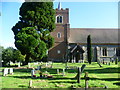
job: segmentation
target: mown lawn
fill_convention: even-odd
[[[32,80],[33,84],[32,86],[35,88],[73,88],[71,87],[78,88],[84,88],[85,86],[85,81],[84,77],[85,73],[86,72],[90,73],[88,74],[90,78],[89,83],[89,88],[102,88],[106,85],[109,88],[119,88],[120,84],[120,78],[118,74],[120,73],[120,69],[119,65],[115,65],[114,63],[111,63],[111,65],[101,65],[104,67],[98,67],[100,66],[96,63],[92,63],[90,66],[88,63],[85,63],[83,64],[86,64],[86,67],[83,73],[82,72],[80,83],[75,83],[78,81],[75,78],[75,77],[77,73],[77,69],[69,69],[65,70],[65,76],[62,75],[62,69],[65,68],[65,63],[54,63],[52,68],[43,68],[40,70],[44,73],[46,71],[51,75],[53,75],[53,78],[31,78],[31,69],[26,69],[28,68],[22,69],[15,69],[17,67],[12,67],[14,68],[14,74],[12,75],[8,75],[5,77],[2,76],[1,78],[2,80],[2,88],[28,88],[29,84],[29,81]],[[83,63],[74,63],[68,63],[68,66],[77,66],[81,67]],[[38,65],[31,64],[32,67],[37,67]],[[60,69],[60,74],[57,74],[57,69]],[[21,66],[24,67],[29,67],[27,66]],[[1,69],[5,68],[6,67],[2,67]],[[39,76],[39,74],[36,75]]]

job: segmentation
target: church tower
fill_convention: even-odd
[[[48,54],[48,58],[49,60],[58,61],[62,61],[66,59],[64,59],[66,54],[68,42],[69,33],[70,29],[69,20],[69,9],[67,8],[65,9],[61,8],[61,4],[59,1],[58,8],[57,7],[55,17],[56,21],[55,22],[56,26],[55,30],[50,34],[54,37],[55,41],[54,46],[49,50]]]

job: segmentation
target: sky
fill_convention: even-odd
[[[68,8],[69,8],[70,12],[69,13],[69,19],[70,27],[73,28],[117,28],[118,26],[118,2],[61,2],[62,6],[63,9]],[[0,14],[1,12],[0,21],[0,45],[5,47],[6,48],[11,46],[15,48],[14,43],[14,35],[11,29],[19,20],[19,9],[22,4],[22,2],[6,2],[8,1],[0,3]],[[57,8],[58,6],[58,2],[54,2],[54,8]]]

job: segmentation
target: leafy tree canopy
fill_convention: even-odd
[[[55,12],[53,8],[53,2],[24,2],[20,8],[20,21],[18,21],[14,27],[13,25],[12,31],[14,32],[15,38],[15,46],[20,50],[23,55],[26,55],[26,65],[29,61],[29,59],[30,57],[36,59],[42,59],[46,54],[47,50],[53,46],[54,40],[50,35],[50,31],[51,32],[54,30],[55,26]]]
[[[14,48],[10,47],[7,48],[2,51],[2,59],[4,62],[4,64],[5,66],[8,62],[10,65],[10,61],[14,61],[13,54]]]

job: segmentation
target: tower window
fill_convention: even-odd
[[[103,56],[107,56],[107,48],[105,46],[102,51]]]
[[[56,17],[56,23],[63,23],[63,16],[59,15],[57,16]]]
[[[59,38],[61,38],[61,33],[59,31],[57,34],[58,39]]]

